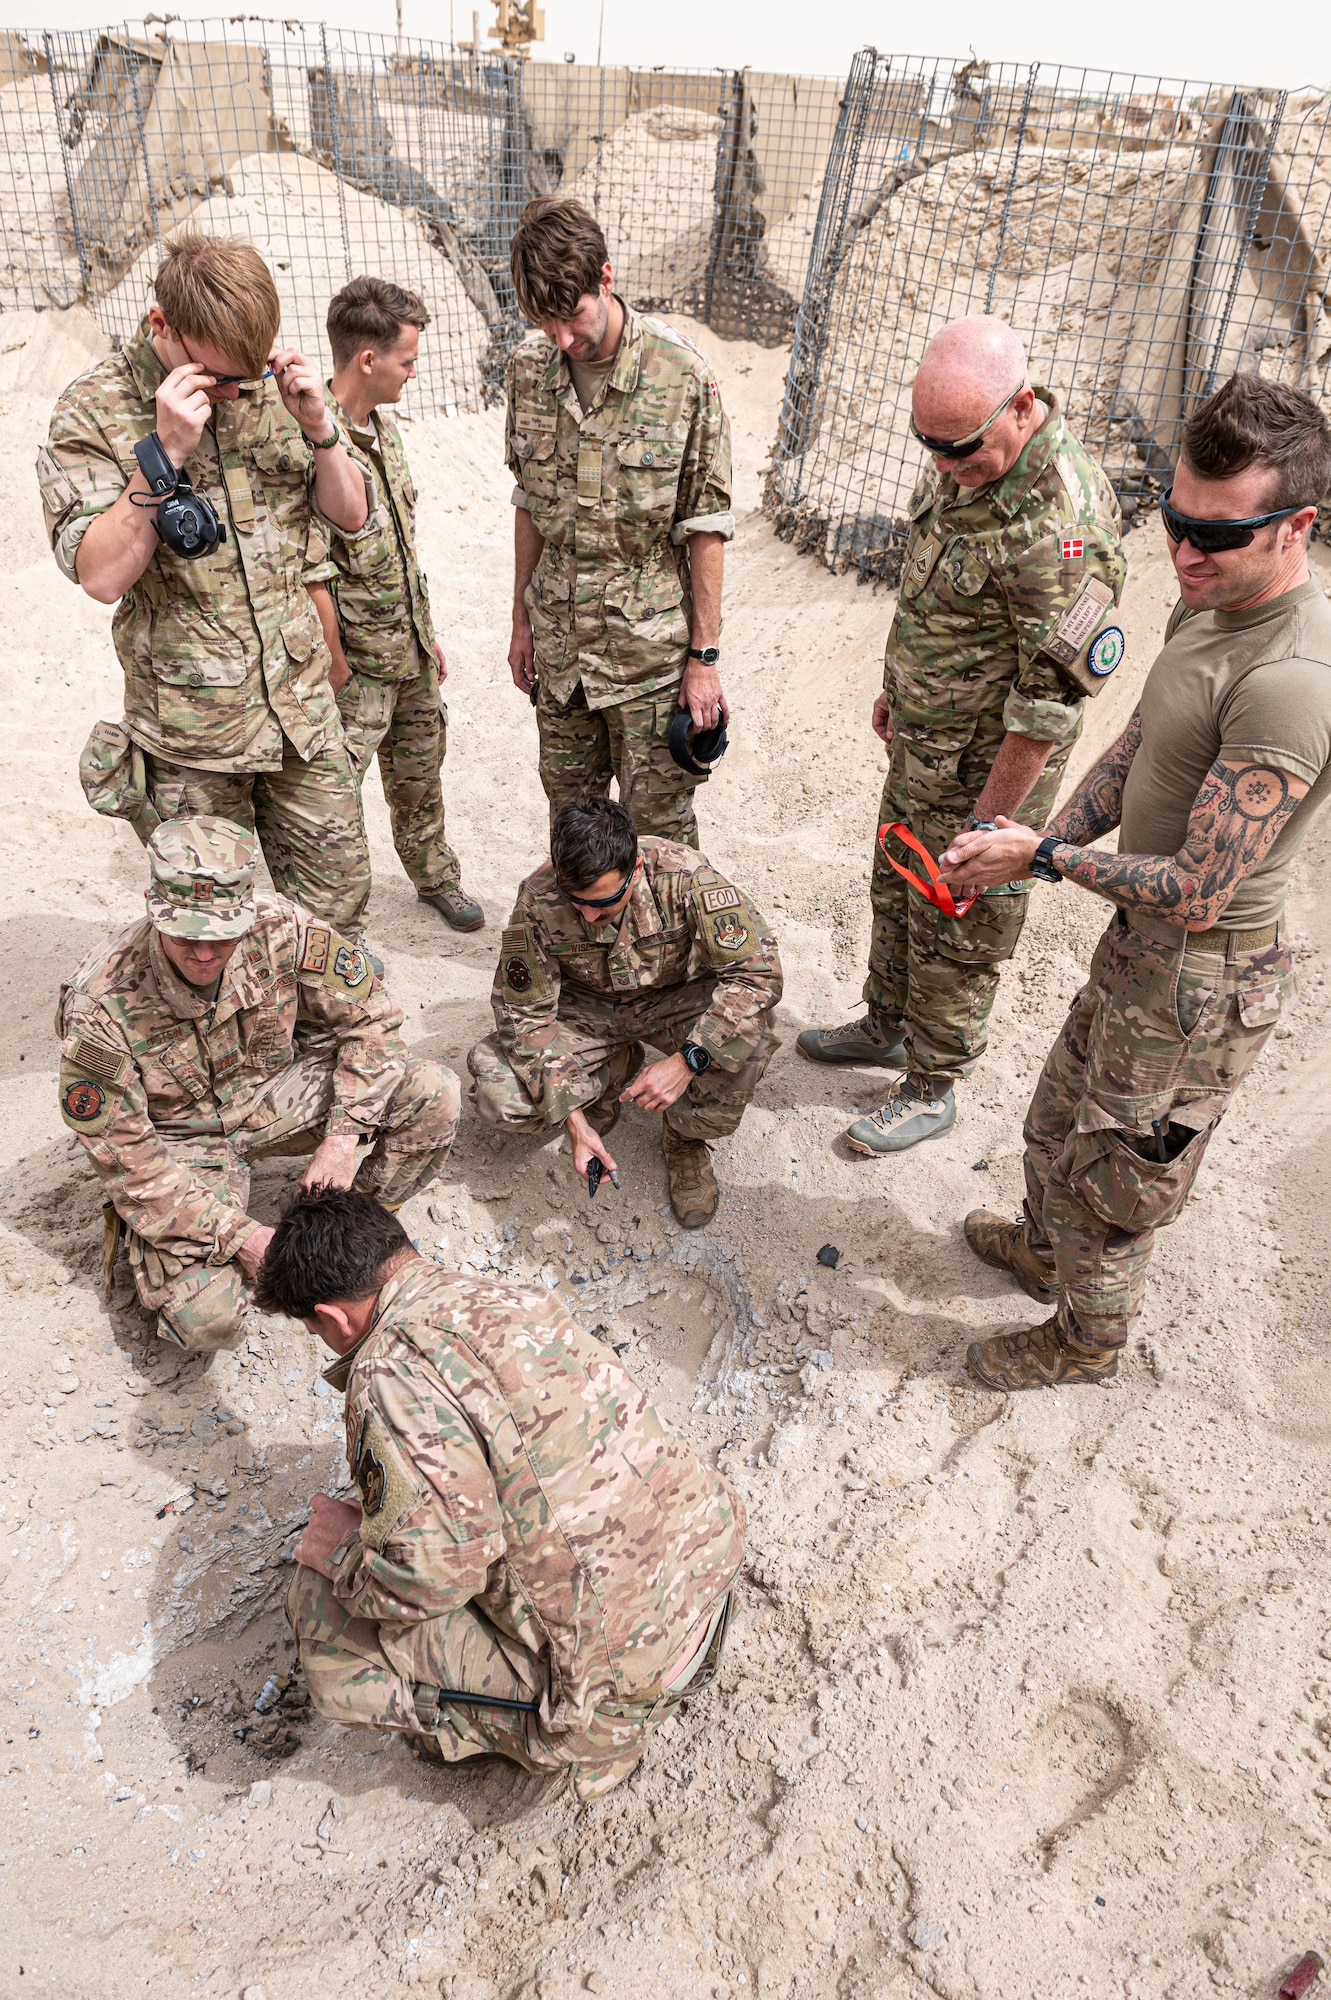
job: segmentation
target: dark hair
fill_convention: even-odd
[[[1314,401],[1301,390],[1249,373],[1236,373],[1188,418],[1182,435],[1182,456],[1198,477],[1217,480],[1232,477],[1256,464],[1270,469],[1275,477],[1269,510],[1321,504],[1331,486],[1331,427]]]
[[[405,324],[423,330],[430,322],[430,315],[421,297],[389,280],[369,275],[356,276],[330,301],[326,319],[326,328],[335,366],[342,367],[367,345],[382,353],[394,347]]]
[[[358,1302],[374,1296],[382,1285],[385,1266],[412,1243],[399,1222],[369,1194],[356,1190],[323,1189],[296,1195],[279,1221],[259,1269],[254,1296],[260,1309],[298,1319],[310,1319],[317,1304],[335,1301]]]
[[[534,324],[549,318],[571,319],[584,295],[598,292],[609,257],[605,237],[598,222],[581,203],[568,197],[550,196],[533,199],[525,207],[511,241],[510,264],[518,302],[526,318]]]
[[[571,889],[585,889],[601,875],[614,871],[627,876],[634,866],[638,850],[638,834],[630,814],[618,801],[596,797],[564,804],[554,815],[550,846],[551,857],[558,882]]]

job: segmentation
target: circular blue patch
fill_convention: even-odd
[[[1118,666],[1126,653],[1126,642],[1123,630],[1116,626],[1106,626],[1095,636],[1088,650],[1087,663],[1089,671],[1098,678],[1108,677]]]

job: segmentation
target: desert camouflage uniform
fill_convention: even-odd
[[[344,930],[356,933],[369,891],[370,867],[357,789],[328,681],[329,654],[303,581],[326,557],[327,524],[315,509],[313,453],[268,380],[216,405],[188,465],[189,476],[227,527],[227,539],[209,556],[186,560],[162,545],[117,606],[111,632],[125,676],[125,727],[145,754],[149,812],[132,816],[140,833],[153,822],[211,813],[257,830],[275,885]],[[138,470],[132,447],[156,426],[155,394],[167,372],[152,346],[146,319],[133,339],[72,384],[58,400],[37,466],[49,536],[61,571],[75,583],[77,550],[90,523],[113,504]],[[370,518],[360,535],[377,546],[383,526]]]
[[[732,538],[730,433],[715,379],[696,347],[664,323],[628,310],[615,368],[590,411],[583,413],[565,357],[544,334],[533,333],[515,349],[508,365],[506,459],[516,481],[513,503],[527,509],[545,544],[527,594],[539,688],[540,776],[553,812],[571,799],[608,795],[611,777],[640,831],[698,844],[691,793],[703,780],[683,772],[669,756],[666,738],[677,704],[690,641],[692,599],[684,544],[699,531]]]
[[[234,1344],[247,1295],[236,1253],[258,1226],[247,1213],[251,1159],[308,1152],[328,1132],[376,1139],[355,1183],[396,1207],[439,1171],[451,1145],[461,1107],[458,1080],[448,1069],[410,1059],[398,1033],[402,1012],[375,980],[367,956],[318,919],[283,898],[257,897],[257,916],[224,971],[215,1002],[178,976],[167,958],[158,932],[147,919],[128,928],[86,959],[62,989],[55,1022],[62,1045],[59,1090],[63,1120],[80,1138],[128,1232],[128,1253],[140,1301],[159,1312],[159,1333],[192,1351]]]
[[[397,423],[377,410],[366,425],[352,425],[328,386],[327,401],[346,438],[348,451],[375,488],[385,533],[378,545],[330,529],[329,581],[351,678],[336,697],[346,741],[360,783],[377,754],[396,850],[410,881],[423,895],[460,886],[460,863],[446,840],[441,777],[446,748],[447,712],[442,697],[427,583],[416,553],[416,495]]]
[[[316,1708],[344,1725],[432,1732],[449,1761],[497,1751],[531,1770],[570,1768],[577,1797],[591,1799],[628,1776],[641,1758],[652,1724],[671,1700],[664,1683],[723,1602],[742,1560],[744,1515],[739,1497],[660,1418],[608,1349],[577,1326],[553,1295],[467,1278],[413,1260],[383,1288],[374,1325],[360,1346],[327,1373],[346,1392],[347,1451],[363,1507],[362,1526],[330,1579],[301,1566],[288,1592],[287,1609]],[[440,1701],[438,1693],[451,1688],[532,1705],[527,1713]]]
[[[1075,655],[1080,666],[1120,593],[1126,572],[1117,502],[1101,470],[1068,431],[1049,392],[1040,392],[1052,412],[1005,477],[971,493],[949,476],[925,475],[911,502],[912,521],[897,610],[887,641],[884,679],[895,731],[878,822],[904,821],[935,857],[965,825],[1007,732],[1056,745],[1020,812],[1025,823],[1045,825],[1083,718],[1083,694],[1063,664]],[[876,845],[871,890],[874,917],[865,1000],[882,1029],[905,1032],[911,1073],[943,1084],[970,1072],[982,1056],[1001,963],[1013,956],[1024,924],[1030,884],[988,890],[962,918],[947,918],[890,868]],[[890,840],[895,858],[917,867],[914,856]],[[1094,583],[1106,602],[1102,608],[1087,588]]]
[[[1039,1080],[1025,1121],[1026,1238],[1039,1255],[1055,1263],[1060,1291],[1059,1317],[1064,1333],[1086,1346],[1110,1349],[1124,1345],[1131,1319],[1140,1311],[1155,1231],[1175,1221],[1189,1196],[1210,1136],[1267,1041],[1294,986],[1291,953],[1273,931],[1189,934],[1156,918],[1116,913],[1099,942],[1085,987],[1078,993]],[[1158,1158],[1156,1122],[1168,1159]]]
[[[549,861],[524,881],[503,939],[491,997],[497,1032],[477,1044],[468,1056],[479,1114],[489,1124],[532,1131],[563,1124],[572,1109],[593,1105],[614,1080],[622,1090],[632,1073],[613,1059],[643,1040],[672,1053],[688,1040],[707,1048],[713,1063],[664,1114],[666,1123],[685,1138],[710,1141],[735,1131],[779,1042],[771,1032],[771,1016],[783,989],[779,956],[767,922],[739,891],[692,849],[648,836],[640,842],[640,869],[628,903],[615,923],[589,927],[562,894]]]

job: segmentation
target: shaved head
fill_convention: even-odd
[[[1030,432],[1043,421],[1044,411],[1030,395],[1028,359],[1022,342],[1008,323],[990,315],[973,315],[954,320],[939,331],[926,348],[912,389],[912,413],[916,429],[926,437],[948,440],[965,438],[987,422],[1000,405],[1018,389],[1026,391],[1018,406],[1015,429],[1005,423],[995,429],[994,443],[965,464],[948,462],[948,469],[965,485],[1000,476],[1015,459]]]

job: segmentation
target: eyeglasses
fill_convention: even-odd
[[[977,430],[957,440],[945,441],[929,437],[920,431],[912,418],[910,426],[912,435],[921,446],[933,456],[954,459],[968,458],[980,449],[988,432],[1002,414],[1027,385],[1023,382],[1018,384]]]
[[[635,863],[634,868],[626,878],[620,889],[611,896],[600,898],[591,898],[577,893],[560,884],[561,894],[578,908],[599,910],[609,908],[620,902],[628,893],[636,876],[638,863]]]
[[[1302,510],[1298,507],[1289,507],[1258,516],[1231,520],[1200,520],[1177,512],[1170,503],[1172,495],[1172,486],[1159,502],[1159,510],[1167,535],[1176,545],[1188,540],[1200,554],[1212,554],[1248,546],[1253,542],[1257,530]]]

